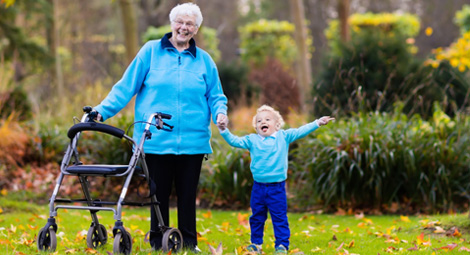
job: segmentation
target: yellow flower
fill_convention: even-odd
[[[460,62],[456,59],[454,58],[450,60],[450,63],[452,67],[457,67],[459,63]]]
[[[430,27],[428,27],[425,29],[425,33],[427,36],[431,36],[433,32],[433,29]]]

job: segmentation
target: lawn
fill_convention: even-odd
[[[391,215],[382,216],[346,215],[342,216],[306,213],[289,213],[291,233],[290,254],[442,254],[447,253],[470,254],[470,245],[469,220],[466,213],[449,215],[415,216]],[[48,206],[17,202],[0,198],[0,254],[46,254],[37,252],[36,237],[38,232],[46,223],[48,215]],[[221,241],[224,254],[246,254],[243,248],[249,244],[250,234],[248,222],[250,211],[213,211],[200,209],[197,215],[199,238],[199,246],[204,254],[210,254],[209,245],[216,247]],[[88,211],[70,210],[58,210],[57,250],[55,254],[112,254],[113,237],[109,235],[108,244],[97,250],[87,249],[86,236],[91,220]],[[124,225],[133,237],[133,254],[163,254],[151,251],[149,244],[143,240],[149,226],[148,208],[125,208],[123,219]],[[263,248],[265,254],[272,254],[274,250],[274,242],[271,221],[268,219]],[[111,234],[114,223],[112,212],[99,212],[100,221]],[[172,228],[176,220],[176,211],[172,210],[171,214]],[[192,255],[188,250],[179,254]]]

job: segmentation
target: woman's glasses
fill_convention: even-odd
[[[185,26],[189,29],[191,29],[197,26],[192,22],[188,21],[190,22],[186,22],[182,20],[177,20],[173,22],[180,27],[184,26],[182,25],[187,25]]]

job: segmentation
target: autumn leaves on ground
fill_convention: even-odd
[[[436,254],[453,253],[466,254],[470,253],[470,235],[466,228],[467,214],[427,216],[405,216],[395,215],[367,216],[362,214],[352,215],[329,215],[310,213],[290,214],[291,240],[290,254]],[[250,240],[249,211],[218,211],[198,210],[197,218],[200,247],[204,254],[250,254],[244,250]],[[46,224],[48,215],[47,206],[30,205],[30,209],[8,210],[0,210],[0,249],[2,254],[38,254],[36,239],[39,229]],[[89,213],[85,211],[69,210],[58,210],[57,251],[53,254],[112,254],[112,229],[114,224],[112,213],[102,211],[98,214],[101,222],[108,230],[108,241],[105,246],[95,250],[86,247],[86,234],[91,222]],[[123,219],[124,225],[133,238],[133,247],[132,254],[164,254],[161,252],[152,252],[144,237],[149,227],[148,208],[125,208]],[[267,220],[263,249],[264,254],[272,254],[274,250],[274,239],[271,221]],[[176,211],[171,211],[171,226],[175,228],[176,218]],[[221,243],[221,248],[218,253],[215,248]],[[189,251],[184,251],[180,254],[193,254]],[[2,204],[8,203],[2,197]]]

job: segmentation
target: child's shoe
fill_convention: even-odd
[[[285,246],[281,244],[280,246],[279,244],[279,246],[275,248],[275,250],[274,254],[279,255],[284,254],[288,254],[287,251],[287,250]]]
[[[258,254],[262,254],[262,246],[260,245],[254,244],[250,244],[250,245],[246,247],[246,250],[250,252]]]

